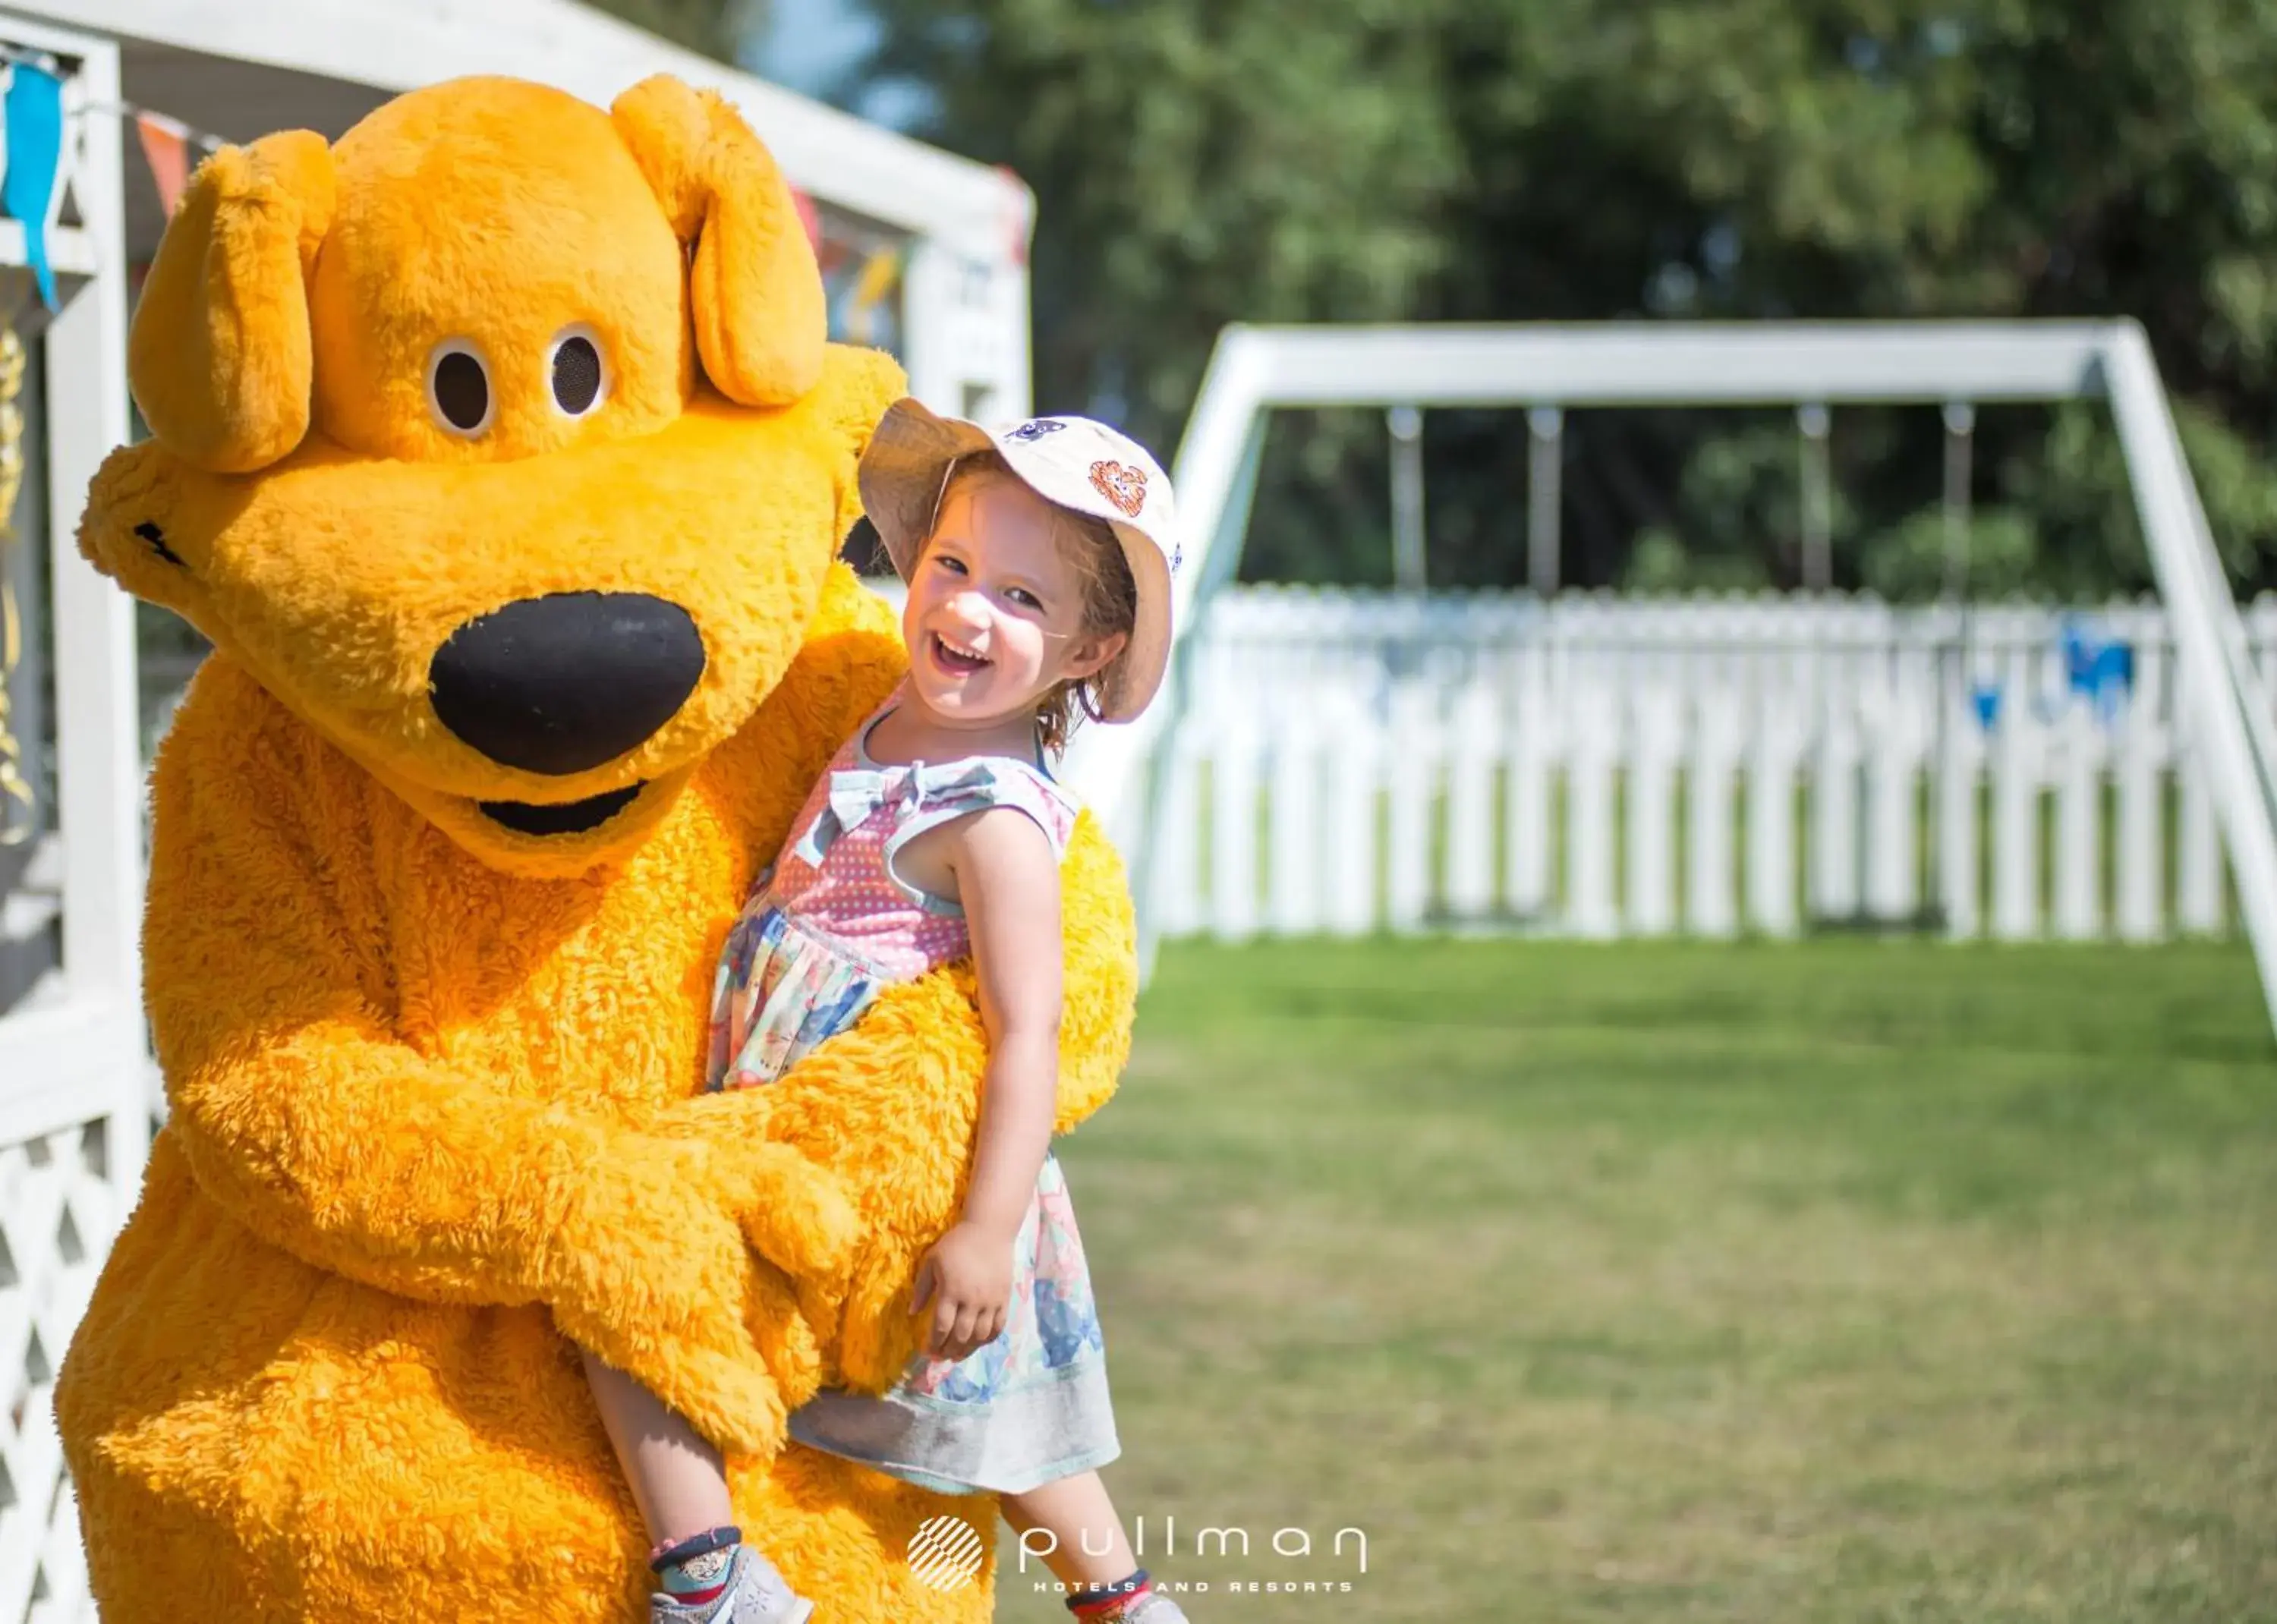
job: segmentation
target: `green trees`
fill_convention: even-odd
[[[585,0],[589,4],[661,37],[724,61],[735,61],[738,44],[763,20],[764,0]]]
[[[887,41],[870,74],[917,80],[934,93],[930,139],[1017,170],[1040,194],[1035,291],[1039,399],[1106,410],[1166,447],[1173,442],[1213,336],[1224,321],[2131,315],[2144,322],[2177,395],[2210,512],[2241,585],[2277,581],[2277,482],[2267,467],[2277,349],[2277,0],[975,0],[949,17],[927,0],[876,0]],[[1573,415],[1565,575],[1585,582],[1785,582],[1794,573],[1793,438],[1784,421],[1671,413]],[[1980,414],[1975,585],[2073,595],[2143,587],[2148,575],[2099,412]],[[1386,576],[1381,420],[1323,413],[1276,425],[1250,562],[1255,573],[1330,580]],[[1934,412],[1841,412],[1835,419],[1837,576],[1904,595],[1934,588],[1939,427]],[[1505,584],[1521,577],[1524,425],[1516,414],[1434,414],[1427,429],[1434,581]]]

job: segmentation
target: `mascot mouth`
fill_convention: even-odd
[[[501,801],[478,801],[478,808],[494,822],[514,832],[538,837],[583,833],[591,831],[628,808],[647,785],[640,783],[568,803],[543,804]]]

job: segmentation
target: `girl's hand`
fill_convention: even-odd
[[[1014,1241],[982,1226],[961,1221],[926,1253],[918,1270],[911,1314],[924,1313],[930,1300],[933,1317],[925,1351],[935,1357],[959,1361],[994,1339],[1004,1329],[1011,1288],[1014,1260]]]

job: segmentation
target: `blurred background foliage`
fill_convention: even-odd
[[[2239,588],[2277,587],[2277,474],[2269,465],[2277,323],[2277,0],[969,0],[951,9],[927,0],[619,0],[613,10],[759,69],[826,12],[864,43],[839,70],[799,86],[856,109],[889,104],[911,133],[1020,172],[1040,200],[1033,265],[1038,404],[1105,415],[1170,452],[1217,331],[1227,322],[2132,316],[2144,323],[2177,402],[2208,510]],[[1798,564],[1797,444],[1787,414],[1643,411],[1568,415],[1563,573],[1568,583],[1656,588],[1793,585]],[[2106,414],[2085,408],[1979,412],[1973,462],[1970,590],[2073,598],[2147,588],[2148,567]],[[1276,420],[1244,573],[1256,579],[1388,582],[1386,435],[1380,413],[1321,411]],[[1832,429],[1836,581],[1910,599],[1935,592],[1943,576],[1942,427],[1934,410],[1843,411]],[[1425,426],[1432,584],[1505,587],[1523,579],[1526,423],[1515,412],[1430,413]]]

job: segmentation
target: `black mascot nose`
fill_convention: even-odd
[[[691,617],[676,604],[643,595],[580,592],[517,601],[459,626],[430,662],[430,698],[438,719],[460,739],[502,765],[553,776],[572,775],[618,758],[649,739],[677,712],[701,679],[706,662],[704,642]]]

